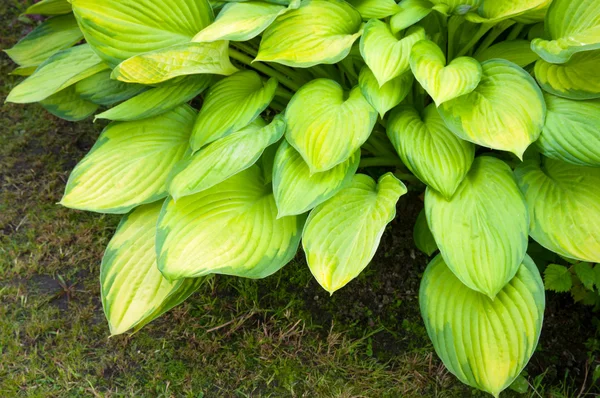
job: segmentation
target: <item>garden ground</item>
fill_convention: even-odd
[[[88,121],[76,124],[59,121],[37,105],[22,106],[5,103],[0,109],[0,396],[63,397],[95,396],[102,397],[227,397],[286,396],[327,397],[448,397],[485,396],[459,383],[436,358],[420,318],[417,297],[419,281],[428,260],[412,244],[412,227],[422,204],[416,192],[403,197],[398,206],[398,216],[387,231],[374,261],[358,279],[331,297],[316,284],[301,257],[275,275],[261,282],[220,276],[207,279],[198,294],[135,335],[110,338],[99,298],[99,266],[102,253],[120,218],[74,211],[57,206],[69,172],[91,147],[104,125]],[[564,397],[589,396],[600,391],[591,384],[600,353],[599,320],[584,306],[574,305],[568,296],[549,293],[545,324],[539,347],[527,368],[528,392],[522,396]],[[18,16],[30,1],[6,0],[0,4],[0,48],[9,48],[36,23]],[[14,67],[5,55],[0,56],[0,100],[20,79],[7,75]],[[512,391],[502,396],[521,396]]]

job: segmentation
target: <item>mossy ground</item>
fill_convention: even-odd
[[[98,274],[102,252],[118,222],[118,217],[77,212],[57,206],[70,170],[92,145],[104,125],[87,122],[72,124],[54,118],[38,106],[5,104],[0,109],[0,397],[26,396],[39,397],[121,396],[152,397],[247,397],[251,396],[358,397],[449,397],[484,396],[458,382],[441,364],[433,352],[418,311],[417,294],[420,277],[428,260],[413,247],[411,228],[422,204],[414,193],[407,196],[399,204],[398,217],[386,233],[376,259],[362,276],[331,298],[315,282],[300,258],[269,279],[254,281],[225,277],[210,278],[190,300],[132,336],[109,337],[99,298]],[[563,296],[549,295],[547,318],[540,348],[527,369],[533,386],[525,396],[569,397],[596,391],[590,384],[600,348],[592,313]],[[17,16],[30,1],[5,0],[0,6],[2,18],[0,46],[5,50],[36,23]],[[3,100],[20,78],[7,76],[14,66],[4,54],[0,59],[0,96]]]

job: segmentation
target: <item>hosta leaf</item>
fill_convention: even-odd
[[[296,9],[279,16],[271,26],[264,32],[256,61],[263,61],[274,62],[295,67],[308,67],[320,64],[332,64],[338,62],[347,56],[355,40],[360,36],[361,16],[355,9],[343,0],[306,0]]]
[[[191,140],[191,147],[195,152],[207,144],[241,129],[258,117],[262,111],[266,109],[274,98],[278,83],[274,77],[265,82],[256,72],[247,70],[239,72],[222,80],[210,88],[205,98],[204,102],[194,126],[194,130]]]
[[[77,92],[81,98],[99,105],[109,105],[126,100],[141,93],[148,88],[138,84],[129,84],[110,79],[111,70],[105,70],[78,82],[75,86]]]
[[[394,0],[346,0],[349,3],[357,9],[361,15],[363,19],[367,20],[373,18],[379,19],[388,17],[397,13],[401,10],[399,6]]]
[[[470,169],[474,159],[475,149],[474,145],[455,136],[445,125],[434,104],[430,104],[425,110],[422,117],[412,106],[401,106],[393,113],[388,122],[387,129],[388,136],[403,162],[420,180],[447,198],[452,196]]]
[[[554,96],[550,94],[545,94],[545,99],[547,106],[547,115],[544,127],[536,145],[545,156],[578,165],[600,167],[600,99],[584,101],[575,101]]]
[[[331,294],[343,287],[362,272],[374,256],[386,226],[396,216],[396,204],[399,198],[407,192],[405,185],[391,174],[387,173],[379,179],[378,184],[371,177],[361,174],[355,175],[350,185],[342,190],[333,197],[313,210],[307,220],[303,235],[303,246],[310,270],[320,285]]]
[[[544,123],[546,108],[542,93],[536,83],[526,71],[511,62],[498,59],[482,62],[483,75],[479,86],[471,93],[444,103],[439,107],[440,113],[450,130],[461,138],[475,143],[479,145],[511,152],[521,158],[528,146],[538,138]]]
[[[379,115],[383,118],[388,111],[400,103],[411,91],[414,79],[412,73],[408,72],[391,80],[380,87],[374,75],[366,65],[361,70],[359,77],[359,86],[363,95],[370,105],[378,111]]]
[[[529,220],[524,198],[519,190],[511,169],[502,161],[492,157],[485,156],[476,158],[471,169],[452,198],[448,200],[432,189],[426,189],[425,206],[429,225],[446,263],[454,273],[467,287],[484,294],[493,299],[514,276],[525,256],[528,242],[528,230]]]
[[[527,201],[531,220],[530,234],[538,243],[559,255],[583,261],[600,262],[600,197],[600,168],[582,167],[543,157],[542,164],[532,159],[520,164],[515,171],[518,181]]]
[[[544,271],[544,275],[545,289],[548,290],[560,293],[563,292],[567,292],[571,289],[572,285],[572,278],[568,268],[564,266],[555,264],[549,264]]]
[[[181,197],[190,195],[207,189],[252,166],[260,157],[265,149],[279,140],[285,132],[285,123],[282,116],[277,116],[272,123],[267,126],[263,120],[259,118],[249,125],[239,131],[229,135],[212,143],[189,158],[182,161],[174,167],[168,186],[170,195],[176,200]]]
[[[150,203],[165,197],[167,193],[166,184],[168,175],[174,164],[184,157],[196,111],[185,105],[163,115],[135,122],[114,122],[105,129],[92,149],[73,171],[69,179],[61,204],[67,207],[94,212],[124,214],[141,204]]]
[[[478,23],[496,23],[509,18],[517,17],[536,9],[547,7],[552,0],[482,0],[481,5],[477,10],[477,12],[471,12],[466,15],[467,20]]]
[[[311,173],[309,167],[295,149],[284,140],[276,153],[273,170],[273,189],[278,211],[278,217],[303,214],[332,197],[343,188],[349,184],[358,168],[360,160],[360,151],[356,151],[351,157],[328,171],[317,173]]]
[[[213,13],[208,0],[141,0],[133,1],[111,0],[71,0],[73,10],[87,41],[94,49],[111,67],[115,67],[122,62],[136,55],[161,49],[189,42],[196,34],[213,21]]]
[[[98,105],[82,98],[77,92],[73,85],[54,94],[39,103],[47,110],[47,111],[58,117],[72,122],[84,120],[93,114],[98,109]]]
[[[517,378],[536,349],[542,326],[545,306],[544,288],[538,269],[530,258],[526,256],[513,279],[500,291],[494,300],[468,288],[453,274],[439,254],[428,266],[422,279],[419,297],[421,312],[428,333],[439,356],[448,370],[466,384],[490,393],[496,397]]]
[[[535,76],[539,84],[545,91],[558,96],[578,100],[600,98],[600,79],[598,79],[598,71],[600,68],[600,50],[596,50],[574,54],[569,61],[563,64],[552,64],[542,60],[538,60],[535,65]]]
[[[505,59],[521,67],[524,67],[533,63],[539,59],[539,56],[531,50],[530,42],[526,40],[515,40],[511,41],[503,41],[491,46],[474,56],[480,63],[491,59],[498,58]]]
[[[288,105],[285,114],[287,124],[286,139],[300,154],[309,166],[311,173],[316,173],[326,171],[347,160],[368,138],[377,120],[377,113],[366,100],[359,87],[354,87],[347,96],[342,88],[336,81],[325,79],[316,79],[305,85],[296,93]]]
[[[196,42],[210,42],[219,40],[246,41],[251,39],[257,36],[265,30],[276,18],[287,10],[285,6],[258,1],[253,2],[249,2],[229,3],[225,5],[214,22],[199,33],[192,40]],[[299,2],[295,1],[294,8],[297,8]]]
[[[396,33],[409,27],[420,21],[433,11],[434,4],[427,0],[402,0],[398,6],[399,10],[391,17],[390,22],[391,32]]]
[[[286,217],[277,219],[277,210],[270,186],[265,184],[259,166],[252,167],[209,189],[193,195],[184,197],[176,201],[168,200],[163,208],[158,224],[157,248],[159,269],[170,280],[216,273],[251,278],[263,278],[276,272],[291,260],[296,253],[299,243],[304,222],[304,217]]]
[[[563,63],[569,61],[572,55],[578,52],[600,49],[600,3],[596,0],[581,0],[577,1],[567,0],[553,0],[546,16],[545,25],[550,40],[539,38],[532,40],[532,49],[538,53],[545,61],[552,63]]]
[[[58,52],[40,65],[33,74],[18,85],[11,91],[6,100],[7,102],[24,103],[28,103],[41,101],[69,86],[78,82],[103,70],[108,68],[99,57],[97,57],[88,45],[81,45]]]
[[[425,30],[419,26],[412,27],[406,31],[405,36],[399,39],[392,33],[389,26],[380,20],[372,19],[365,25],[364,32],[360,41],[360,52],[366,63],[377,79],[380,86],[410,70],[409,60],[411,49],[414,44],[419,41],[425,39]]]
[[[446,58],[440,47],[434,42],[427,40],[423,40],[413,45],[410,55],[410,67],[415,77],[432,98],[438,107],[445,102],[472,92],[478,85],[482,77],[482,67],[478,61],[469,57],[460,57],[453,60],[446,67]]]
[[[442,6],[445,6],[447,9],[445,13],[448,14],[454,14],[463,15],[472,10],[476,10],[484,0],[430,0],[440,9],[440,13],[443,10]]]
[[[237,68],[232,65],[229,58],[227,41],[219,41],[210,43],[189,43],[157,50],[132,57],[121,63],[113,70],[112,78],[128,83],[155,84],[180,76],[196,74],[207,74],[230,75],[236,72]]]
[[[525,24],[532,24],[542,22],[544,21],[550,6],[553,0],[548,0],[544,2],[541,2],[539,6],[528,11],[520,15],[516,16],[512,18],[515,22]]]
[[[9,73],[9,75],[22,76],[29,76],[33,74],[37,68],[37,66],[24,66],[22,67],[18,67],[13,70],[13,71]]]
[[[70,47],[83,39],[83,35],[78,26],[76,19],[71,14],[48,19],[36,28],[13,47],[5,51],[14,62],[24,67],[37,66],[59,51]]]
[[[162,205],[162,201],[148,205],[141,206],[130,214],[124,217],[109,244],[102,261],[101,272],[101,284],[102,302],[112,335],[121,334],[133,328],[139,328],[183,301],[197,289],[201,283],[202,279],[187,279],[170,282],[163,277],[157,266],[155,245],[156,225]]]
[[[419,214],[416,221],[413,231],[413,236],[415,243],[416,247],[422,252],[430,256],[439,249],[432,234],[427,222],[425,210],[422,210]]]
[[[197,96],[207,88],[213,82],[213,77],[209,75],[193,75],[176,79],[162,84],[148,90],[96,116],[97,119],[105,119],[119,121],[132,121],[144,119],[160,115],[173,109],[180,105],[189,101]]]
[[[50,16],[67,14],[72,12],[72,7],[68,0],[43,0],[28,7],[24,14],[29,14]]]

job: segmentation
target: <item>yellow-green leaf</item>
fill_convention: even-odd
[[[139,0],[133,1],[111,0],[71,0],[76,17],[87,41],[104,61],[113,67],[130,58],[137,55],[189,42],[194,36],[213,21],[213,13],[208,0]]]
[[[179,78],[163,83],[136,96],[96,116],[97,119],[105,119],[119,121],[132,121],[144,119],[160,115],[173,109],[180,105],[190,101],[204,91],[213,81],[213,76],[209,75],[192,75]]]
[[[73,84],[108,68],[96,54],[91,49],[87,44],[66,49],[57,53],[41,64],[32,75],[19,84],[11,91],[6,100],[7,102],[24,103],[28,103],[41,101]]]
[[[409,60],[412,47],[416,42],[425,39],[425,32],[424,28],[417,26],[411,27],[402,38],[398,39],[391,31],[389,25],[379,20],[372,19],[365,25],[363,34],[360,41],[360,52],[366,63],[377,79],[380,86],[382,86],[387,82],[409,71],[410,67]]]
[[[278,210],[278,217],[303,214],[332,197],[343,188],[349,184],[358,168],[360,160],[360,151],[356,151],[352,156],[342,163],[327,171],[311,174],[310,169],[300,155],[285,139],[277,151],[274,162],[273,171],[273,190]]]
[[[531,219],[530,236],[546,248],[562,256],[583,261],[600,262],[600,196],[600,168],[578,166],[543,157],[541,165],[537,160],[531,159],[519,165],[515,171],[520,187],[526,198]]]
[[[444,103],[439,108],[442,117],[450,130],[462,139],[473,142],[479,145],[505,151],[509,151],[521,158],[528,146],[538,138],[545,120],[546,108],[542,92],[531,76],[521,68],[508,61],[497,59],[482,62],[483,75],[479,86],[471,93]]]
[[[539,59],[539,56],[531,50],[530,42],[526,40],[514,40],[510,41],[503,41],[493,45],[481,52],[474,55],[474,56],[480,63],[491,59],[498,58],[504,59],[514,63],[522,68],[533,63]]]
[[[395,0],[348,0],[346,1],[357,9],[361,15],[363,19],[367,20],[373,18],[382,19],[393,15],[399,12],[400,8]]]
[[[77,92],[75,86],[70,86],[54,94],[39,103],[47,110],[47,111],[58,117],[72,122],[84,120],[93,114],[98,109],[98,105],[82,98]]]
[[[172,168],[186,153],[195,113],[191,107],[184,105],[163,115],[134,122],[113,122],[105,129],[92,149],[73,171],[69,179],[61,204],[67,207],[95,212],[123,214],[140,205],[153,202],[167,196],[167,177]]]
[[[541,38],[535,38],[532,42],[532,49],[548,62],[553,63],[565,63],[577,52],[600,49],[600,3],[596,0],[553,0],[545,19],[545,26],[549,36],[548,40]]]
[[[67,14],[72,12],[72,7],[68,0],[42,0],[28,7],[24,14],[29,14],[50,16]]]
[[[529,256],[525,257],[515,276],[498,294],[494,300],[468,288],[455,277],[439,254],[428,266],[424,274],[419,295],[421,313],[429,336],[438,355],[442,360],[447,369],[464,383],[487,392],[496,397],[517,378],[530,359],[537,346],[543,322],[545,303],[544,287],[538,269]]]
[[[421,210],[417,218],[413,231],[413,237],[416,247],[422,252],[430,256],[439,249],[432,234],[427,222],[425,210]]]
[[[482,67],[478,61],[470,57],[459,57],[452,60],[450,64],[446,65],[446,58],[440,47],[432,41],[428,40],[423,40],[416,43],[412,48],[410,55],[410,67],[415,77],[432,98],[438,107],[445,102],[472,92],[478,85],[482,77]]]
[[[547,115],[544,127],[536,145],[545,156],[570,163],[583,166],[600,167],[600,99],[584,101],[574,101],[549,94],[545,94],[545,99],[547,106]]]
[[[76,20],[72,14],[68,15],[58,16],[47,20],[37,27],[30,33],[13,47],[5,51],[13,61],[23,67],[39,66],[44,61],[59,51],[63,50],[72,46],[83,39],[83,35],[79,28]]]
[[[466,15],[466,19],[472,22],[479,23],[497,23],[506,19],[518,17],[548,6],[552,0],[481,0],[481,4],[476,12],[470,12]]]
[[[343,189],[330,199],[314,209],[307,220],[303,235],[303,246],[310,270],[320,285],[331,294],[343,287],[362,272],[373,258],[387,224],[393,220],[396,214],[396,204],[399,198],[407,192],[405,185],[391,174],[387,173],[379,179],[378,184],[369,176],[362,174],[355,175],[349,186]]]
[[[600,69],[600,50],[580,52],[573,55],[568,62],[561,64],[555,64],[549,63],[541,59],[536,62],[534,71],[536,79],[540,85],[546,92],[563,97],[578,100],[600,98],[600,79],[598,79],[598,72]]]
[[[149,52],[134,56],[121,63],[113,70],[112,78],[128,83],[155,84],[180,76],[196,74],[207,74],[230,75],[236,72],[237,68],[232,65],[229,58],[227,41],[218,41],[209,43],[188,43]]]
[[[277,271],[290,261],[295,255],[300,241],[304,218],[291,216],[277,219],[277,210],[270,186],[265,183],[259,167],[255,165],[217,185],[194,195],[183,197],[176,202],[171,199],[165,204],[158,223],[157,249],[159,268],[165,277],[170,280],[213,274],[222,274],[250,278],[263,278]]]
[[[393,15],[390,19],[390,25],[391,31],[395,34],[415,24],[423,19],[431,13],[435,6],[433,3],[427,0],[402,0],[398,5],[398,12]]]
[[[296,93],[288,105],[285,114],[287,125],[286,138],[291,145],[298,151],[310,168],[311,174],[329,170],[348,159],[368,138],[377,120],[377,112],[366,100],[359,87],[353,88],[348,95],[336,81],[325,79],[316,79],[305,85]]]
[[[343,0],[306,0],[296,9],[279,16],[271,26],[264,32],[256,61],[263,61],[274,62],[295,67],[308,67],[320,64],[333,64],[339,62],[348,55],[353,44],[360,35],[360,29],[362,21],[359,12]]]
[[[454,14],[463,15],[472,10],[476,10],[484,0],[431,0],[437,7],[442,13],[449,15],[450,14]],[[442,7],[446,8],[445,12],[441,11],[445,11]]]
[[[246,126],[259,116],[261,112],[267,108],[273,99],[278,85],[277,79],[272,78],[265,82],[255,71],[246,70],[237,73],[222,80],[209,89],[195,124],[190,146],[195,151],[216,140],[237,131]]]
[[[514,276],[523,260],[527,248],[529,219],[525,202],[510,168],[500,160],[486,155],[475,159],[470,171],[450,200],[428,187],[425,198],[425,206],[429,225],[446,263],[458,278],[469,288],[482,293],[493,299]]]
[[[99,105],[111,105],[128,99],[139,94],[148,88],[138,84],[129,84],[110,79],[111,70],[104,70],[77,83],[75,86],[77,92],[81,98]]]
[[[162,205],[162,201],[142,206],[123,218],[108,246],[103,258],[100,273],[102,304],[112,335],[122,334],[133,328],[138,329],[183,301],[196,290],[203,281],[199,279],[187,279],[170,282],[163,277],[157,267],[155,243],[156,226]]]
[[[406,98],[412,88],[414,79],[412,73],[408,72],[391,80],[380,87],[374,75],[366,65],[361,70],[359,76],[359,86],[365,98],[373,108],[377,110],[382,119],[388,111],[393,108]]]
[[[260,157],[266,148],[281,139],[285,131],[285,123],[282,116],[277,116],[269,126],[259,117],[249,125],[236,132],[214,142],[197,152],[190,158],[183,160],[174,167],[168,184],[169,192],[175,200],[182,197],[206,190],[253,165]]]
[[[469,171],[474,159],[475,149],[474,145],[455,136],[445,125],[434,104],[430,104],[421,116],[417,110],[410,106],[401,106],[393,113],[388,122],[387,129],[388,136],[403,162],[420,180],[447,198],[451,198]]]

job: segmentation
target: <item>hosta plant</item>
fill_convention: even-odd
[[[61,204],[73,209],[125,215],[107,249],[101,265],[102,301],[112,335],[137,330],[192,295],[205,275],[221,274],[264,279],[290,262],[302,244],[308,267],[320,285],[332,294],[358,276],[370,262],[400,198],[408,190],[424,190],[424,209],[415,226],[415,244],[429,255],[439,251],[425,270],[420,293],[421,311],[428,334],[445,366],[463,382],[497,396],[519,375],[536,348],[544,314],[544,284],[534,260],[527,253],[529,240],[577,264],[600,263],[600,2],[596,0],[300,0],[230,1],[187,0],[42,0],[26,12],[49,17],[7,53],[19,66],[13,73],[27,77],[13,89],[6,101],[18,103],[38,102],[52,114],[74,122],[92,116],[111,121],[87,156],[72,171]],[[572,276],[553,271],[553,280]]]

